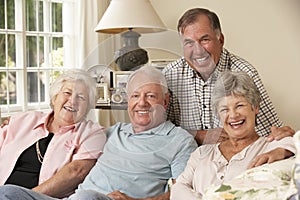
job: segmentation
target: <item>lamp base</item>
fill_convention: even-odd
[[[138,42],[138,40],[141,35],[131,29],[130,30],[125,32],[121,35],[123,39],[124,47],[123,47],[119,50],[115,52],[115,63],[119,66],[120,70],[124,71],[128,71],[136,69],[135,68],[147,63],[149,59],[148,56],[147,51],[139,47]]]
[[[123,71],[129,71],[135,69],[135,68],[147,63],[149,59],[148,56],[147,51],[143,49],[139,48],[140,49],[135,49],[123,54],[123,55],[118,57],[115,61],[119,68]]]

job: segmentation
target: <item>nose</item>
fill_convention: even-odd
[[[73,94],[69,96],[68,100],[71,104],[75,104],[77,102],[77,98],[76,95]]]
[[[230,109],[227,113],[229,118],[237,118],[235,117],[239,116],[239,111],[238,113],[236,109]]]
[[[202,54],[206,52],[205,48],[198,42],[195,42],[194,45],[193,51],[198,54]]]
[[[141,106],[147,106],[148,104],[147,98],[145,96],[141,96],[138,101],[138,105]]]

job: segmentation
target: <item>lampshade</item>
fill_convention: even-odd
[[[152,6],[149,0],[111,0],[110,4],[103,16],[98,24],[95,29],[96,32],[106,33],[110,33],[114,34],[123,32],[129,30],[127,29],[132,29],[137,32],[141,33],[145,33],[158,32],[166,30],[165,26],[161,20]]]

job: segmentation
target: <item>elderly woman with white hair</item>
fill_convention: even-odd
[[[256,166],[256,160],[262,160],[268,163],[283,159],[289,157],[295,153],[295,147],[293,143],[292,137],[286,137],[278,141],[267,142],[265,137],[260,137],[255,129],[256,117],[259,111],[260,95],[252,79],[245,72],[225,72],[222,76],[218,78],[212,97],[212,103],[215,114],[219,117],[224,129],[228,134],[229,139],[216,144],[204,145],[197,148],[192,154],[183,173],[178,178],[171,191],[171,200],[177,200],[188,199],[190,200],[197,199],[202,199],[205,189],[212,185],[220,185],[229,181],[250,167]]]
[[[22,186],[53,197],[64,197],[70,195],[84,179],[90,170],[94,165],[97,159],[102,153],[103,148],[106,141],[106,137],[102,127],[98,124],[86,119],[87,114],[95,105],[95,83],[88,73],[82,70],[75,69],[73,70],[68,70],[57,78],[50,88],[50,104],[52,109],[50,113],[45,113],[38,111],[32,111],[21,113],[11,117],[8,124],[0,129],[0,185],[11,184]]]

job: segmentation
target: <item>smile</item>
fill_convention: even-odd
[[[241,121],[233,122],[229,123],[230,126],[236,126],[241,125],[246,121],[244,120],[239,120]]]
[[[197,62],[201,63],[206,61],[209,57],[210,56],[206,56],[206,57],[195,59]]]
[[[149,110],[140,110],[135,112],[138,112],[136,113],[143,114],[147,114],[151,111]]]
[[[78,111],[70,107],[66,106],[64,106],[64,109],[71,112],[75,112]]]

